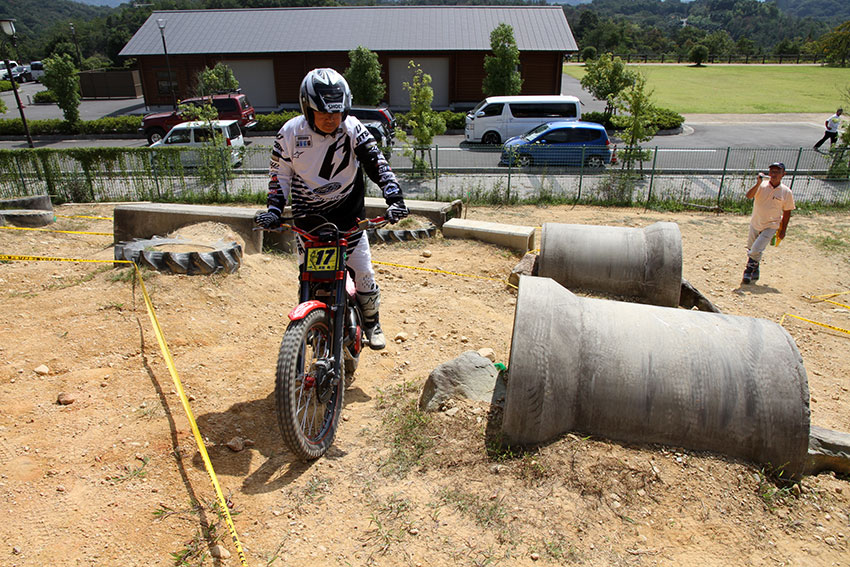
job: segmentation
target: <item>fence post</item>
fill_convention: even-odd
[[[20,164],[18,154],[15,154],[15,161],[18,172],[21,182],[22,190],[20,195],[27,195],[27,190],[25,178],[24,179],[22,168]]]
[[[798,150],[798,154],[796,160],[789,189],[793,190],[794,183],[799,165],[803,148],[801,146]]]
[[[511,154],[509,150],[508,157],[508,167],[507,190],[507,195],[511,194],[510,193],[511,183],[511,176],[512,170],[514,163],[515,158],[515,154]]]
[[[156,189],[157,196],[158,200],[162,198],[159,181],[157,174],[157,166],[155,156],[155,150],[151,150],[148,154],[150,159],[151,171],[152,172]]]
[[[647,211],[651,198],[652,190],[654,182],[654,176],[656,168],[657,155],[658,151],[658,146],[655,146],[654,151],[650,181],[647,197],[645,208]]]
[[[435,148],[435,158],[434,162],[435,170],[435,187],[434,200],[437,201],[439,200],[438,195],[439,178],[440,174],[439,169],[439,146],[435,144],[434,150]]]
[[[727,169],[730,152],[731,148],[727,146],[727,150],[724,162],[723,170],[720,183],[718,190],[717,201],[717,205],[718,211],[720,208],[720,203],[722,191],[723,186]]]

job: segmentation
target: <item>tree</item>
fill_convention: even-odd
[[[408,91],[410,99],[410,110],[406,115],[407,127],[411,129],[414,140],[414,147],[405,149],[405,154],[412,157],[414,171],[424,172],[426,167],[424,156],[426,150],[430,152],[430,147],[434,136],[444,133],[446,129],[445,120],[431,108],[433,97],[432,78],[422,70],[420,65],[411,60],[408,65],[408,69],[412,70],[413,76],[411,82],[403,82],[403,88]],[[399,136],[403,141],[405,136]]]
[[[59,108],[63,111],[64,119],[71,124],[79,121],[79,111],[80,95],[78,71],[70,55],[64,54],[48,57],[44,62],[45,73],[42,79],[44,85],[55,94]]]
[[[824,54],[831,63],[843,66],[846,65],[847,59],[850,58],[850,19],[838,26],[833,30],[822,37],[820,41]]]
[[[485,76],[482,86],[482,91],[486,96],[507,95],[515,95],[520,93],[523,81],[518,70],[519,62],[519,53],[514,36],[512,26],[501,22],[490,34],[490,40],[493,56],[486,55],[484,61]]]
[[[211,69],[206,67],[196,75],[196,86],[195,90],[197,96],[203,96],[226,92],[235,92],[239,87],[239,83],[230,67],[220,61]]]
[[[640,148],[640,144],[651,139],[657,133],[657,127],[653,125],[654,108],[651,102],[652,91],[647,91],[645,77],[637,72],[632,85],[618,95],[615,101],[615,106],[625,114],[614,118],[615,124],[623,129],[622,137],[625,147],[620,155],[626,169],[632,169],[634,162],[646,159],[646,153]]]
[[[587,46],[581,50],[581,59],[585,61],[591,60],[597,58],[597,49],[593,46]]]
[[[380,103],[386,93],[386,87],[382,80],[381,73],[382,69],[377,54],[363,46],[359,46],[355,49],[348,52],[350,64],[343,74],[351,89],[353,101],[360,105],[374,106]]]
[[[706,46],[701,44],[697,44],[692,47],[689,52],[689,60],[693,62],[697,67],[701,67],[703,62],[707,60],[709,54],[709,50]]]
[[[615,109],[613,101],[620,92],[634,83],[636,74],[628,70],[624,62],[618,57],[612,57],[612,53],[605,53],[597,59],[585,62],[586,73],[580,82],[583,88],[589,92],[598,100],[606,101],[605,115],[606,119],[610,118]]]

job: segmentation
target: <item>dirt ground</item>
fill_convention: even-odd
[[[677,448],[629,445],[571,434],[528,453],[504,452],[492,446],[491,408],[486,403],[458,401],[447,411],[422,416],[414,410],[420,388],[433,368],[465,351],[489,347],[508,365],[516,293],[503,282],[520,257],[490,244],[438,238],[422,242],[374,245],[383,297],[382,322],[390,344],[383,352],[366,352],[350,390],[335,445],[323,459],[303,465],[286,452],[278,431],[272,394],[277,351],[296,295],[296,266],[290,255],[248,255],[237,274],[206,277],[148,273],[145,284],[235,522],[249,565],[376,565],[380,566],[531,565],[647,566],[652,565],[850,565],[850,484],[828,472],[789,486],[772,483],[759,466]],[[12,261],[0,263],[0,499],[5,520],[0,527],[1,565],[240,565],[235,548],[214,506],[214,494],[137,286],[109,262]],[[806,297],[850,290],[850,221],[845,213],[793,216],[786,241],[766,252],[760,284],[741,288],[747,217],[704,212],[664,213],[631,209],[548,207],[472,208],[469,218],[532,226],[556,222],[642,227],[661,220],[678,222],[683,236],[684,277],[726,313],[779,320],[786,312],[848,330],[850,309]],[[783,322],[801,350],[810,382],[812,424],[850,432],[850,336],[793,318]],[[112,259],[110,205],[65,205],[52,229],[76,232],[0,230],[0,253],[108,261]],[[207,226],[194,229],[193,236],[217,238],[228,230]],[[850,294],[833,298],[850,304]]]

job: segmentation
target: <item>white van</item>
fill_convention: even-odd
[[[177,124],[160,140],[152,144],[150,148],[163,147],[190,148],[194,150],[213,144],[213,134],[208,123],[204,121],[192,121]],[[213,120],[211,124],[217,135],[221,135],[224,139],[226,149],[230,151],[231,164],[236,167],[242,160],[244,152],[244,140],[237,120]],[[184,151],[180,153],[182,165],[189,167],[196,167],[202,165],[204,158],[199,151]]]
[[[32,61],[30,65],[31,71],[32,81],[40,82],[45,73],[42,61]]]
[[[488,97],[467,114],[465,126],[465,141],[470,142],[481,142],[485,144],[497,145],[514,136],[521,135],[542,123],[557,120],[580,120],[581,116],[580,100],[576,97],[563,95],[533,95],[531,96],[500,96]]]

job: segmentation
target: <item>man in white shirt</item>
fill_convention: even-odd
[[[826,120],[825,123],[826,130],[824,136],[814,145],[814,149],[818,149],[828,138],[830,141],[830,149],[836,141],[838,136],[839,127],[841,122],[841,116],[843,113],[843,108],[838,108],[835,114]]]
[[[749,284],[759,279],[759,265],[763,252],[775,235],[778,240],[784,239],[792,211],[795,207],[793,196],[789,187],[781,182],[785,174],[785,165],[779,161],[770,165],[768,174],[759,173],[757,182],[746,194],[746,198],[754,201],[747,245],[748,251],[748,261],[743,275],[742,284]]]

